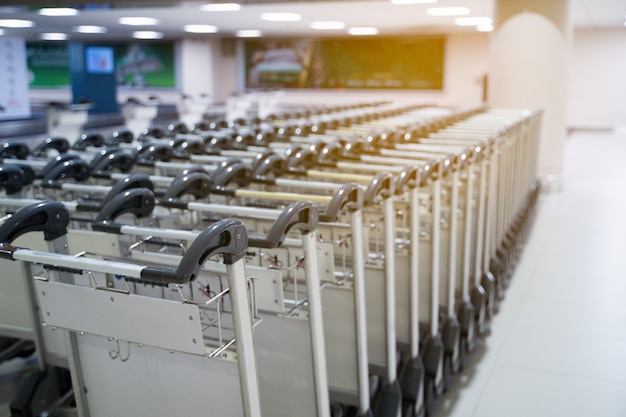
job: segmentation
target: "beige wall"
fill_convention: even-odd
[[[575,31],[571,58],[570,75],[568,126],[576,128],[603,128],[626,127],[626,31],[622,29],[580,29]]]

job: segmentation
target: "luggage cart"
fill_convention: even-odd
[[[14,276],[28,282],[33,282],[46,325],[78,333],[73,353],[80,356],[81,372],[72,372],[73,377],[83,377],[84,381],[80,388],[86,399],[81,415],[158,415],[164,413],[200,414],[206,411],[207,394],[213,399],[211,408],[221,415],[261,416],[252,335],[252,325],[248,285],[243,267],[243,258],[246,249],[247,235],[242,222],[228,218],[209,227],[196,238],[176,269],[143,266],[34,251],[3,245],[1,250],[3,267],[14,263],[21,266],[22,273]],[[215,255],[222,255],[228,273],[230,303],[232,307],[233,337],[215,346],[211,344],[201,321],[201,310],[207,308],[187,300],[175,301],[146,297],[97,285],[92,287],[72,284],[72,276],[86,271],[95,283],[97,274],[123,275],[124,279],[150,282],[156,285],[180,285],[197,278],[204,261]],[[37,273],[39,263],[64,278],[57,282],[40,276],[33,281],[33,271]],[[0,237],[14,230],[16,225],[10,219],[0,227]],[[198,397],[198,387],[204,387],[202,396]]]

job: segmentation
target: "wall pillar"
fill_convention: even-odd
[[[495,0],[494,27],[490,41],[488,103],[492,108],[535,108],[539,106],[544,108],[537,175],[544,180],[555,181],[554,186],[559,187],[562,176],[562,161],[566,134],[568,79],[570,47],[573,34],[570,12],[570,0]]]

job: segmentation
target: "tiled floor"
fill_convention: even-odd
[[[499,312],[494,318],[489,335],[482,340],[473,356],[471,365],[460,375],[454,388],[438,401],[437,417],[625,417],[626,412],[626,134],[596,133],[575,133],[567,140],[565,160],[566,177],[562,192],[541,195],[539,212],[531,236]],[[0,417],[7,412],[0,407]]]
[[[493,320],[489,336],[482,340],[471,367],[461,375],[457,385],[440,400],[436,417],[529,417],[581,416],[626,417],[626,162],[626,134],[594,133],[574,133],[567,141],[565,159],[565,181],[561,192],[541,195],[539,210],[531,236],[499,312]]]

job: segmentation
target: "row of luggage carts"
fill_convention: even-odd
[[[534,175],[541,110],[445,109],[431,106],[372,103],[277,114],[262,120],[204,121],[193,126],[178,124],[148,129],[138,137],[123,131],[72,138],[50,137],[33,149],[20,142],[5,143],[0,152],[0,267],[0,333],[5,361],[29,348],[36,353],[38,367],[21,378],[11,402],[12,415],[109,416],[213,415],[220,416],[402,417],[432,415],[439,397],[453,385],[502,300],[531,223],[539,191]]]

